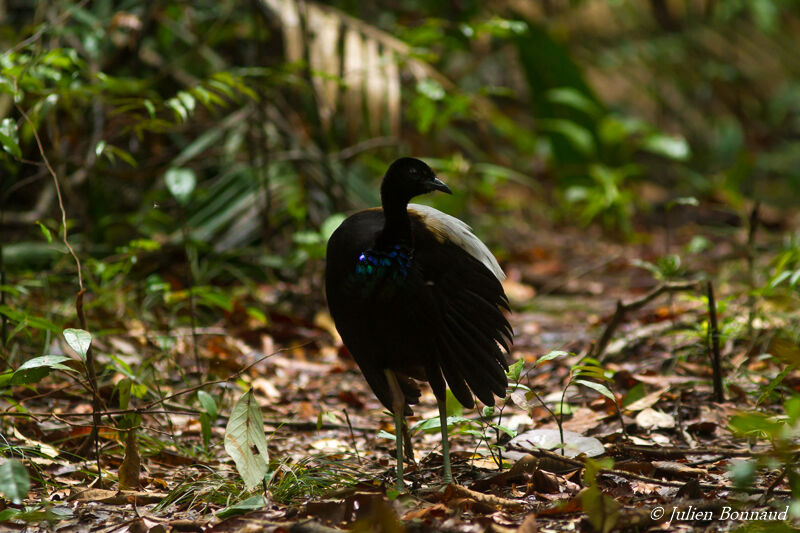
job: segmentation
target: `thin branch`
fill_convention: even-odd
[[[283,352],[306,346],[311,343],[311,341],[304,343],[284,348],[263,356],[232,374],[227,378],[206,382],[183,389],[170,395],[151,402],[145,405],[142,409],[148,409],[154,406],[175,398],[179,396],[199,390],[211,385],[224,383],[236,380],[241,375],[257,364],[271,357]]]
[[[9,55],[16,52],[40,39],[44,34],[52,28],[64,22],[71,17],[73,11],[76,11],[84,7],[88,2],[88,0],[82,0],[77,4],[67,9],[55,20],[50,24],[41,24],[38,30],[28,38],[20,42],[1,55]]]
[[[77,266],[79,290],[84,290],[81,264],[77,255],[68,240],[66,220],[66,211],[64,205],[59,181],[57,176],[46,155],[41,139],[35,126],[26,112],[15,102],[15,107],[30,126],[41,156],[53,180],[61,214],[61,218],[63,235],[63,243],[72,256]],[[15,93],[18,91],[16,78],[14,79]]]
[[[622,323],[629,312],[635,311],[643,307],[664,293],[669,293],[697,289],[700,285],[695,281],[681,281],[677,282],[663,282],[645,295],[638,299],[628,303],[624,303],[618,299],[615,312],[608,324],[596,346],[591,352],[591,356],[599,359],[606,349],[612,337],[616,330]]]
[[[717,320],[717,312],[712,282],[709,280],[706,285],[708,301],[709,321],[709,331],[711,343],[711,359],[713,375],[713,385],[715,402],[725,402],[724,396],[719,339],[719,332]]]
[[[648,483],[673,487],[681,487],[685,485],[685,481],[673,481],[660,479],[618,469],[601,469],[598,474],[618,476],[625,479],[641,481]],[[509,449],[530,454],[534,456],[553,460],[560,464],[567,464],[577,468],[584,468],[585,462],[577,458],[568,458],[549,450],[541,449],[530,450],[512,446]],[[740,487],[734,486],[726,487],[722,487],[718,484],[702,483],[698,483],[699,489],[710,491],[716,491],[722,488],[732,491],[737,491],[752,494],[761,494],[767,491],[769,488],[753,487]],[[777,494],[783,496],[791,496],[791,490],[773,490],[773,494]]]
[[[757,201],[752,208],[749,218],[748,233],[746,247],[746,255],[748,278],[749,286],[750,290],[747,299],[748,312],[747,323],[747,337],[753,338],[753,324],[756,312],[756,298],[755,294],[756,282],[755,262],[756,256],[756,235],[759,222],[759,217],[760,201]]]

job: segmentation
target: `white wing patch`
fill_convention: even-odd
[[[506,277],[493,254],[480,239],[473,234],[470,226],[456,218],[431,207],[417,204],[408,204],[408,210],[421,217],[423,222],[435,232],[457,245],[478,260],[492,272],[498,280],[503,281]]]

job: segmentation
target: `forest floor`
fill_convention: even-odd
[[[169,330],[170,345],[157,324],[88,313],[97,328],[92,345],[100,366],[110,369],[101,375],[99,394],[105,404],[97,441],[98,461],[76,457],[91,431],[92,401],[84,382],[69,372],[54,372],[37,383],[9,388],[1,400],[3,442],[11,456],[21,457],[31,476],[31,489],[19,505],[6,501],[1,529],[57,531],[390,531],[517,532],[585,530],[731,530],[738,527],[786,529],[768,522],[790,506],[796,448],[779,437],[783,402],[800,382],[775,356],[775,333],[792,319],[776,302],[751,296],[750,284],[763,285],[782,230],[762,229],[749,243],[746,222],[736,226],[687,224],[667,235],[657,233],[641,244],[619,244],[586,230],[543,231],[514,241],[504,262],[515,337],[509,362],[524,361],[512,377],[512,394],[492,412],[452,407],[451,443],[455,484],[442,487],[442,460],[435,399],[427,387],[409,422],[416,464],[406,463],[406,492],[395,492],[394,427],[342,346],[323,305],[317,276],[312,282],[267,284],[234,298],[234,306],[213,325],[197,329],[197,351],[204,373],[189,372],[195,365],[190,329]],[[248,493],[222,443],[232,403],[251,385],[262,409],[270,458],[269,480]],[[117,427],[121,417],[118,384],[126,378],[134,384],[129,408],[140,408],[135,447]],[[706,279],[713,281],[724,391],[715,391]],[[527,443],[551,436],[563,423],[566,458],[558,445],[545,452]],[[119,477],[124,474],[140,486],[120,492]],[[200,391],[210,394],[220,413],[210,413]],[[52,339],[53,353],[70,353],[63,341]],[[246,312],[253,304],[265,310],[266,318]],[[666,250],[681,257],[679,266],[664,258]],[[788,344],[789,359],[797,356],[797,345]],[[204,437],[203,415],[210,426]]]

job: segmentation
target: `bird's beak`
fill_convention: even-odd
[[[452,194],[451,190],[444,182],[437,178],[434,178],[432,185],[432,190],[440,191],[448,194]]]

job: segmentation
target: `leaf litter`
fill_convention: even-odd
[[[640,300],[659,284],[632,261],[642,250],[583,239],[572,235],[560,242],[539,233],[536,242],[511,246],[508,289],[515,308],[512,320],[516,335],[511,357],[525,362],[508,398],[492,412],[465,411],[455,418],[451,439],[455,485],[441,487],[442,462],[438,432],[421,428],[412,435],[414,464],[407,464],[407,493],[394,492],[393,424],[368,388],[332,326],[316,287],[301,283],[267,287],[234,296],[232,308],[199,337],[198,351],[206,367],[204,375],[191,375],[191,333],[174,329],[165,336],[139,322],[129,331],[121,324],[89,339],[72,330],[67,342],[79,356],[91,340],[101,363],[111,369],[100,381],[105,412],[98,436],[99,461],[84,461],[74,455],[90,432],[92,401],[62,356],[38,382],[13,385],[3,400],[5,443],[33,474],[25,500],[18,504],[7,502],[0,515],[12,527],[56,531],[239,531],[246,529],[273,531],[564,531],[579,528],[664,528],[668,517],[652,518],[654,507],[718,511],[724,506],[766,510],[789,497],[789,481],[765,443],[750,444],[731,430],[730,419],[758,405],[767,413],[780,413],[779,397],[762,392],[780,371],[776,363],[730,335],[723,351],[737,363],[726,375],[728,402],[712,402],[711,372],[703,329],[707,313],[700,293],[675,294],[670,304],[664,295],[628,312],[615,328],[600,360],[585,366],[603,332],[614,319],[616,303]],[[242,425],[234,443],[241,453],[257,451],[260,473],[244,484],[222,442],[231,429],[233,402],[248,389],[266,432],[266,449]],[[729,296],[724,318],[729,328],[748,313],[732,280],[722,290]],[[276,305],[261,319],[242,313],[267,292],[276,303],[292,294],[292,305]],[[409,426],[438,416],[434,397],[426,388]],[[560,446],[559,422],[567,440],[591,443],[588,449]],[[577,257],[597,265],[595,271],[571,271]],[[579,373],[595,370],[593,387],[580,386]],[[800,390],[795,372],[787,372],[782,386]],[[737,474],[750,468],[751,485],[737,485]],[[534,445],[544,433],[551,437],[548,447]],[[123,431],[118,424],[126,415],[134,425]],[[129,406],[119,407],[124,383]],[[742,524],[733,520],[718,525],[726,530]],[[792,344],[780,354],[792,359]],[[699,525],[684,519],[681,528]],[[603,460],[591,459],[604,449]]]

